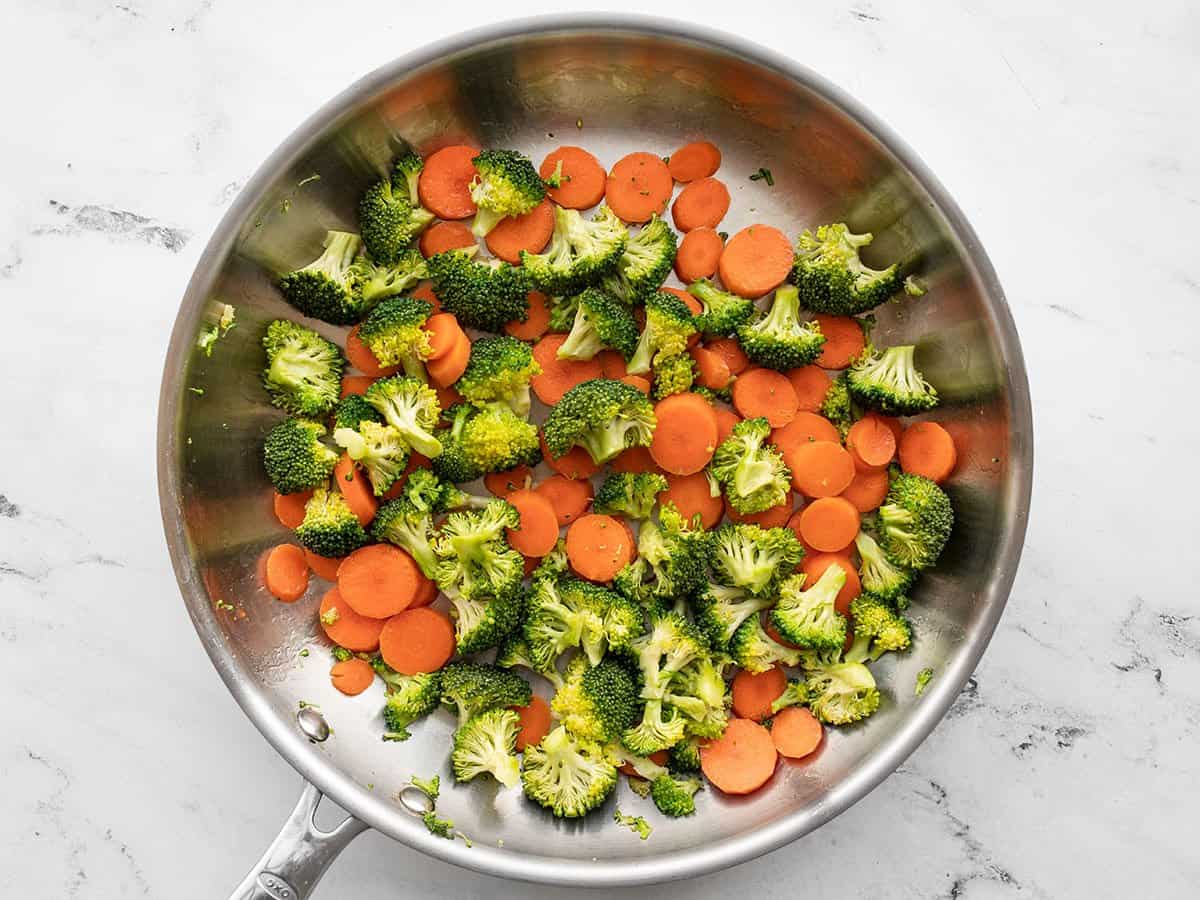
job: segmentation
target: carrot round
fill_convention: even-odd
[[[624,157],[614,165],[607,178],[605,190],[605,196],[608,207],[621,219],[630,223],[643,223],[649,221],[653,215],[662,215],[673,191],[673,180],[667,166],[660,157],[648,152],[634,152]]]
[[[799,521],[800,533],[807,544],[822,552],[835,552],[846,549],[853,541],[858,532],[860,524],[860,515],[850,502],[840,497],[832,496],[815,499],[802,510]]]
[[[569,479],[586,479],[597,473],[600,468],[592,459],[590,455],[583,447],[575,446],[562,456],[557,458],[553,457],[545,443],[544,434],[539,429],[539,437],[544,461],[548,467],[557,473]]]
[[[847,500],[861,513],[870,512],[880,507],[886,498],[889,488],[889,481],[887,469],[856,471],[854,478],[848,487],[841,492],[840,496]]]
[[[364,374],[373,378],[379,378],[393,374],[397,371],[397,367],[385,367],[381,365],[371,350],[359,338],[359,325],[355,325],[347,335],[344,349],[346,358],[350,365]]]
[[[476,206],[470,195],[469,185],[477,173],[471,161],[479,154],[478,148],[462,145],[456,145],[443,148],[433,153],[426,159],[418,180],[418,195],[422,206],[442,219],[455,220],[468,218],[476,212]]]
[[[724,501],[719,492],[714,498],[706,474],[702,471],[687,475],[666,474],[668,488],[658,496],[660,504],[673,503],[685,520],[691,521],[695,515],[699,515],[702,527],[706,530],[712,529],[721,521],[724,511]]]
[[[385,620],[366,617],[357,613],[342,597],[337,587],[332,587],[322,598],[319,609],[319,622],[326,636],[334,643],[354,652],[374,652],[379,646],[379,639]]]
[[[547,478],[535,487],[534,491],[548,501],[553,509],[559,526],[566,526],[585,513],[593,498],[592,484],[586,479],[570,479],[558,473]]]
[[[807,708],[792,706],[783,708],[773,719],[770,734],[777,751],[781,756],[791,759],[799,759],[810,755],[819,747],[823,738],[823,726]]]
[[[539,168],[539,174],[544,180],[552,178],[557,172],[560,177],[560,187],[547,187],[547,192],[553,201],[563,207],[573,209],[587,209],[598,204],[605,194],[606,174],[596,157],[584,149],[574,146],[561,146],[547,155]]]
[[[716,178],[706,177],[694,181],[686,185],[672,205],[672,216],[677,229],[685,233],[697,228],[715,228],[721,221],[729,209],[730,195],[726,186]]]
[[[484,484],[487,490],[497,497],[504,498],[517,491],[527,488],[532,476],[532,471],[529,466],[521,465],[509,470],[489,473],[484,476]]]
[[[458,380],[466,370],[470,358],[471,342],[465,333],[461,332],[445,355],[435,360],[429,360],[426,364],[426,368],[431,384],[437,387],[448,387]]]
[[[789,370],[785,374],[796,392],[798,400],[798,411],[818,413],[822,406],[831,382],[823,369],[814,364]]]
[[[669,171],[675,181],[685,183],[711,176],[719,169],[721,162],[721,151],[709,141],[698,141],[684,145],[669,156],[668,167]]]
[[[857,568],[846,553],[815,553],[805,557],[801,565],[801,570],[805,575],[807,585],[815,584],[821,577],[829,566],[836,563],[846,573],[846,579],[835,600],[835,606],[838,612],[845,616],[849,615],[850,603],[861,594],[861,583]]]
[[[816,365],[825,369],[836,370],[848,367],[852,361],[862,354],[865,347],[865,336],[859,321],[850,317],[818,314],[813,317],[818,323],[825,340],[821,353],[815,361]]]
[[[419,242],[420,253],[426,258],[451,250],[475,247],[477,243],[475,237],[468,226],[459,221],[442,221],[432,224],[421,236]]]
[[[626,530],[618,520],[607,515],[589,514],[579,518],[568,528],[566,538],[566,551],[570,566],[580,577],[597,582],[608,582],[627,564],[633,559],[633,546]]]
[[[335,558],[320,556],[305,548],[304,554],[307,565],[318,577],[328,582],[335,583],[337,578],[337,572],[343,558]]]
[[[585,381],[602,377],[602,365],[597,359],[585,360],[564,360],[557,357],[558,350],[567,338],[567,334],[546,334],[535,346],[532,352],[543,372],[532,377],[531,386],[538,399],[547,405],[555,405],[569,389]]]
[[[721,738],[702,746],[700,750],[702,772],[713,786],[724,793],[738,795],[751,793],[764,785],[774,773],[778,759],[776,750],[768,730],[761,725],[745,718],[732,718]]]
[[[771,704],[783,694],[787,686],[787,677],[782,668],[775,667],[756,674],[740,669],[733,679],[731,684],[732,708],[735,716],[759,722],[772,716]]]
[[[300,598],[307,590],[309,579],[309,568],[302,548],[292,544],[281,544],[272,549],[267,558],[265,570],[265,585],[268,591],[279,600],[290,603]]]
[[[786,376],[772,369],[756,368],[744,372],[733,382],[732,395],[733,406],[744,418],[765,417],[773,428],[780,428],[793,420],[798,410],[798,398],[795,390]]]
[[[628,376],[626,361],[620,352],[612,349],[603,349],[595,357],[600,363],[603,377],[618,380]]]
[[[675,271],[680,280],[687,284],[703,278],[708,278],[715,274],[724,243],[719,234],[712,227],[700,226],[687,231],[679,244],[674,264]]]
[[[385,663],[391,668],[405,676],[438,671],[453,657],[456,647],[454,625],[448,616],[439,611],[424,607],[404,611],[387,619],[379,636],[379,649]]]
[[[559,524],[554,508],[546,497],[530,489],[523,489],[512,492],[506,499],[518,511],[520,522],[517,528],[506,529],[509,545],[527,557],[542,557],[553,549],[559,537]]]
[[[431,351],[426,361],[438,360],[446,357],[454,347],[458,341],[466,337],[455,316],[449,313],[439,313],[429,317],[423,328],[428,332]]]
[[[506,333],[521,340],[535,341],[545,334],[549,324],[550,314],[546,295],[538,291],[530,291],[527,296],[528,306],[528,316],[524,322],[516,321],[509,322],[505,326]]]
[[[664,473],[650,453],[649,448],[641,446],[626,449],[609,463],[613,472],[626,473],[655,472]]]
[[[711,405],[701,396],[689,392],[670,396],[659,402],[655,408],[657,423],[650,446],[650,453],[654,460],[664,471],[678,475],[688,475],[702,470],[710,461],[716,446],[718,433],[716,416]]]
[[[343,694],[349,696],[354,696],[362,693],[368,689],[374,680],[375,675],[374,671],[368,662],[360,658],[355,657],[349,659],[336,662],[331,669],[330,675],[333,686]]]
[[[526,214],[502,219],[486,236],[485,243],[493,255],[511,264],[520,264],[521,252],[540,253],[549,242],[555,227],[554,205],[548,199],[544,199],[535,208]]]
[[[846,447],[865,468],[874,469],[885,467],[892,459],[896,452],[896,441],[893,432],[881,421],[876,417],[869,415],[853,424],[849,429],[846,440]]]
[[[787,278],[793,264],[793,250],[790,242],[785,234],[772,226],[752,225],[736,233],[726,244],[719,261],[718,269],[722,283],[730,292],[749,298],[761,297],[779,285]]]
[[[697,381],[701,386],[714,390],[722,390],[729,385],[732,376],[725,360],[720,355],[700,346],[690,348],[689,352],[696,365],[698,375]]]
[[[704,345],[706,349],[719,355],[724,359],[732,375],[737,376],[744,372],[751,365],[748,359],[737,340],[732,338],[709,339]]]
[[[509,707],[518,714],[519,722],[519,730],[517,735],[515,748],[517,752],[522,752],[528,747],[538,745],[549,732],[551,724],[551,708],[544,698],[535,694],[527,705],[518,707]]]
[[[714,411],[717,418],[718,426],[718,445],[726,440],[732,433],[733,429],[742,419],[735,413],[727,408],[714,406]]]
[[[951,435],[940,425],[931,421],[923,421],[912,424],[904,431],[900,441],[899,449],[901,466],[904,472],[923,476],[939,484],[948,478],[957,464],[957,451]]]
[[[356,465],[347,454],[343,454],[334,468],[334,481],[346,502],[364,528],[373,520],[378,506],[378,502],[368,481],[358,470]]]
[[[651,382],[646,378],[639,375],[625,375],[616,380],[634,387],[643,393],[649,396],[651,389]]]
[[[745,514],[739,512],[726,502],[725,512],[730,519],[740,523],[755,524],[763,528],[781,527],[787,523],[793,511],[793,504],[790,496],[783,503],[753,514]]]
[[[792,422],[773,431],[771,441],[780,450],[789,466],[795,473],[795,467],[789,454],[794,454],[797,449],[815,441],[822,441],[840,443],[841,437],[839,431],[828,419],[814,413],[799,410]]]
[[[433,308],[432,313],[437,313],[443,311],[439,299],[433,290],[432,282],[428,280],[421,281],[421,282],[409,292],[409,296],[429,302]]]
[[[421,587],[421,573],[412,557],[403,550],[388,544],[375,544],[358,549],[344,559],[338,570],[338,587],[342,597],[359,614],[373,618],[385,618],[396,615],[406,609],[416,597]]]
[[[412,609],[426,607],[432,604],[437,598],[439,592],[436,582],[426,577],[422,576],[421,582],[416,597],[407,609]]]
[[[852,457],[840,444],[829,441],[814,441],[797,446],[793,452],[781,451],[792,472],[793,486],[809,498],[821,498],[834,497],[846,489],[853,480],[856,471]]]
[[[274,513],[281,524],[290,529],[295,529],[302,523],[305,513],[305,507],[312,494],[312,490],[284,495],[274,493],[273,505]]]
[[[344,375],[342,379],[341,386],[340,398],[344,399],[345,397],[356,394],[361,395],[373,384],[376,379],[370,376],[364,375]]]

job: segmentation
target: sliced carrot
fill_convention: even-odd
[[[718,265],[720,277],[727,290],[740,296],[751,298],[761,297],[780,285],[787,277],[793,264],[793,250],[790,242],[783,232],[771,226],[753,225],[738,232],[726,243]]]
[[[359,325],[355,325],[347,335],[345,346],[345,356],[350,365],[364,374],[373,378],[385,377],[396,372],[398,367],[383,367],[370,349],[359,338]]]
[[[342,597],[337,587],[332,587],[322,598],[319,609],[319,622],[327,637],[334,643],[354,652],[374,652],[379,646],[379,637],[384,625],[384,620],[359,615]]]
[[[797,393],[799,411],[812,412],[818,412],[821,408],[830,385],[830,379],[823,369],[814,364],[789,370],[785,374]]]
[[[732,394],[733,406],[744,418],[765,417],[773,428],[780,428],[793,420],[798,410],[798,397],[788,378],[781,373],[771,369],[755,368],[743,372],[733,383]]]
[[[759,722],[772,716],[771,704],[783,694],[787,686],[787,677],[782,668],[775,667],[757,674],[744,670],[739,670],[733,679],[731,684],[732,708],[735,716]]]
[[[573,209],[587,209],[599,203],[604,196],[607,175],[595,156],[583,149],[575,146],[561,146],[547,155],[539,168],[539,174],[544,180],[553,177],[557,172],[560,177],[560,187],[547,187],[547,192],[553,201],[563,207]]]
[[[800,759],[808,756],[817,750],[823,738],[823,726],[806,707],[789,706],[781,710],[773,719],[770,731],[771,738],[779,754],[790,759]]]
[[[751,365],[748,358],[735,338],[718,338],[706,341],[704,347],[710,351],[718,354],[724,359],[732,375],[737,376],[744,372]]]
[[[436,582],[422,575],[421,581],[416,598],[410,604],[408,609],[412,609],[426,607],[430,605],[437,599],[439,591]]]
[[[662,215],[673,191],[673,181],[669,170],[660,157],[648,152],[634,152],[624,157],[614,165],[607,178],[605,192],[607,205],[620,219],[630,223],[643,223],[649,221],[653,215]]]
[[[344,375],[342,379],[340,397],[344,398],[353,394],[362,395],[376,379],[370,376],[364,375]]]
[[[594,463],[591,457],[583,447],[575,446],[562,456],[557,458],[553,457],[545,443],[544,434],[539,429],[539,437],[544,461],[548,467],[559,474],[571,479],[586,479],[597,473],[600,467]]]
[[[793,508],[792,498],[790,496],[785,502],[757,513],[749,514],[740,513],[726,502],[725,512],[731,520],[741,523],[756,524],[763,528],[781,527],[786,524],[792,514]]]
[[[905,427],[898,418],[883,415],[879,413],[873,412],[870,414],[882,422],[892,431],[896,440],[897,448],[900,445]]]
[[[694,181],[686,185],[672,205],[672,216],[677,229],[685,233],[697,228],[715,228],[722,220],[729,209],[730,195],[726,185],[714,177],[705,177]]]
[[[862,354],[865,347],[865,336],[861,325],[858,320],[851,317],[818,314],[813,317],[818,323],[825,339],[820,356],[816,359],[815,364],[821,368],[833,370],[843,369],[849,366],[851,362]]]
[[[892,459],[896,452],[896,441],[893,432],[875,416],[868,415],[853,424],[849,429],[846,440],[846,447],[865,468],[874,469],[885,467]]]
[[[367,661],[357,657],[335,662],[331,669],[330,675],[333,686],[343,694],[349,696],[354,696],[362,693],[368,689],[374,681],[375,673],[371,666]]]
[[[530,489],[520,489],[508,495],[506,499],[519,512],[520,522],[517,528],[506,529],[509,545],[527,557],[542,557],[553,549],[559,537],[559,524],[554,508],[546,497]]]
[[[464,398],[458,392],[453,385],[444,387],[438,386],[435,387],[438,398],[439,405],[442,410],[446,410],[459,403],[464,402]]]
[[[634,387],[645,394],[649,396],[651,388],[651,384],[649,380],[642,376],[638,375],[625,375],[616,380]]]
[[[903,432],[899,448],[901,468],[907,473],[921,475],[937,483],[945,481],[952,473],[957,463],[957,452],[953,439],[947,430],[936,422],[924,421],[913,423]]]
[[[423,233],[419,241],[420,252],[426,258],[452,250],[469,248],[477,246],[476,239],[468,226],[458,221],[441,221],[433,224]]]
[[[448,387],[458,380],[465,371],[470,358],[471,342],[465,333],[461,333],[461,337],[457,338],[447,353],[439,359],[427,361],[426,368],[431,384],[437,387]]]
[[[723,357],[716,353],[701,346],[696,346],[691,348],[689,352],[696,365],[698,375],[697,383],[701,386],[718,391],[727,387],[732,377],[727,364]]]
[[[649,754],[648,759],[657,765],[664,766],[669,762],[669,755],[668,751],[662,750]],[[643,778],[630,763],[624,763],[618,767],[618,771],[630,777],[639,778]]]
[[[856,471],[853,481],[839,495],[847,500],[861,513],[870,512],[880,507],[885,500],[889,489],[889,481],[887,469],[866,471]]]
[[[718,446],[726,440],[732,433],[733,429],[742,419],[734,412],[722,406],[714,406],[714,411],[717,417],[718,425]]]
[[[531,386],[538,399],[548,405],[555,405],[569,389],[585,381],[602,377],[602,365],[597,359],[585,360],[562,360],[557,357],[558,350],[567,338],[567,334],[546,334],[533,346],[533,356],[543,371],[531,379]]]
[[[704,472],[700,471],[689,475],[666,474],[668,488],[658,496],[660,504],[672,503],[689,523],[695,516],[699,515],[702,529],[709,530],[713,528],[721,521],[724,511],[724,501],[721,495],[713,496],[708,478]]]
[[[282,495],[276,492],[274,496],[273,505],[274,513],[281,524],[290,529],[295,529],[302,523],[305,513],[305,507],[313,492],[309,490],[292,494]]]
[[[605,515],[589,514],[579,518],[568,528],[566,538],[566,551],[570,566],[580,577],[597,582],[608,582],[626,565],[633,559],[633,544],[627,531],[617,519]]]
[[[650,455],[663,470],[678,475],[686,475],[701,471],[711,459],[717,443],[718,430],[716,416],[712,406],[701,396],[691,393],[671,395],[659,402],[655,408],[657,423],[650,446]]]
[[[506,333],[521,340],[535,341],[545,334],[549,324],[550,315],[548,305],[549,301],[545,294],[538,291],[532,291],[527,294],[528,306],[528,316],[524,322],[516,321],[509,322],[505,326]]]
[[[522,752],[528,747],[538,745],[549,732],[551,724],[551,708],[544,698],[535,694],[527,705],[518,707],[509,707],[519,714],[519,730],[517,735],[515,748],[517,752]]]
[[[783,453],[788,464],[795,470],[787,455],[798,447],[817,441],[840,443],[841,437],[837,428],[827,419],[812,412],[798,411],[791,423],[773,431],[771,441]]]
[[[487,490],[497,497],[505,498],[516,491],[526,489],[532,478],[532,471],[529,466],[521,465],[509,470],[498,472],[489,473],[484,476],[484,484]]]
[[[535,208],[526,214],[502,219],[486,236],[485,242],[490,252],[495,256],[514,265],[521,263],[521,252],[540,253],[550,241],[555,225],[554,205],[547,199],[543,199]]]
[[[828,441],[813,441],[796,447],[794,451],[782,450],[782,454],[792,471],[793,485],[806,496],[812,498],[834,497],[846,489],[854,479],[856,469],[852,457],[840,444]]]
[[[454,315],[449,313],[439,313],[431,316],[426,322],[424,328],[429,334],[431,351],[427,359],[429,361],[441,359],[448,355],[458,342],[466,337],[465,333]]]
[[[822,552],[835,552],[843,550],[850,546],[858,532],[861,521],[859,513],[849,501],[837,496],[827,496],[812,501],[802,510],[799,521],[800,533],[807,544]]]
[[[407,609],[387,619],[379,636],[379,649],[385,663],[394,670],[406,676],[439,671],[455,654],[456,645],[453,621],[442,612],[428,608]]]
[[[819,580],[829,566],[836,563],[845,572],[846,580],[835,601],[836,610],[843,615],[848,616],[851,601],[861,594],[861,583],[857,568],[846,553],[814,553],[805,557],[801,564],[801,571],[806,575],[806,585],[813,585]]]
[[[715,788],[727,794],[741,795],[751,793],[764,785],[774,773],[778,759],[776,750],[768,730],[761,725],[745,718],[732,718],[721,738],[700,747],[702,772]]]
[[[700,226],[687,231],[678,247],[674,265],[675,271],[680,280],[687,284],[703,278],[708,278],[715,274],[724,243],[719,233],[710,227]]]
[[[721,162],[721,152],[715,145],[707,141],[698,141],[684,145],[669,156],[668,167],[669,171],[675,181],[685,183],[711,176],[719,169]]]
[[[307,565],[318,577],[328,582],[335,583],[337,578],[337,572],[343,558],[335,558],[320,556],[305,548],[304,554]]]
[[[603,377],[619,380],[623,378],[628,374],[626,361],[620,352],[610,349],[604,349],[597,354],[596,358],[600,363]]]
[[[626,449],[609,463],[612,471],[617,472],[637,473],[642,472],[664,472],[651,455],[648,447],[639,446]]]
[[[559,526],[566,526],[585,513],[593,498],[592,484],[586,479],[571,479],[559,474],[555,474],[545,479],[534,488],[535,492],[545,498],[554,510]]]
[[[360,614],[374,618],[385,618],[396,615],[407,608],[416,597],[421,586],[422,575],[413,558],[406,552],[389,544],[376,544],[360,548],[347,556],[338,569],[338,587],[342,597]]]
[[[370,484],[347,454],[343,454],[334,468],[334,480],[343,497],[364,528],[374,519],[378,503]]]
[[[442,219],[457,220],[468,218],[476,212],[476,206],[470,195],[469,185],[477,173],[471,161],[479,154],[478,148],[462,145],[443,147],[426,158],[418,182],[418,195],[422,206]]]
[[[267,558],[265,572],[265,585],[268,591],[279,600],[290,603],[300,598],[307,590],[309,579],[309,568],[302,548],[292,544],[281,544],[272,549]]]
[[[440,302],[433,289],[431,281],[426,280],[421,282],[409,292],[409,296],[429,302],[433,308],[432,315],[443,311]]]

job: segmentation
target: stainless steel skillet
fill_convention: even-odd
[[[678,879],[734,865],[796,839],[837,815],[886,778],[934,728],[979,660],[1003,609],[1020,554],[1029,507],[1033,424],[1020,344],[995,273],[962,213],[912,151],[858,104],[804,66],[734,38],[674,22],[606,15],[539,19],[477,31],[423,49],[374,72],[325,105],[291,135],[250,180],[211,238],[184,296],[166,357],[159,412],[158,471],[164,527],[181,591],[201,640],[238,704],[308,784],[291,820],[235,897],[304,898],[341,847],[368,826],[439,859],[504,877],[587,886],[613,886]],[[273,317],[295,315],[271,287],[270,272],[303,264],[315,256],[325,228],[354,228],[355,199],[384,166],[401,138],[424,152],[454,141],[522,148],[534,158],[562,142],[583,144],[608,165],[633,148],[667,154],[686,139],[703,136],[725,151],[721,174],[735,195],[728,230],[762,220],[791,230],[834,218],[875,233],[878,257],[917,259],[932,291],[919,302],[884,306],[875,334],[882,343],[919,338],[919,361],[947,401],[941,417],[960,439],[964,457],[951,490],[960,525],[940,567],[922,582],[913,612],[920,640],[911,654],[882,666],[885,707],[863,727],[836,732],[814,761],[781,768],[767,788],[746,800],[704,792],[698,816],[659,827],[648,842],[624,840],[603,813],[582,822],[557,822],[512,792],[498,794],[479,784],[444,790],[438,809],[473,839],[473,847],[432,836],[395,796],[410,774],[443,771],[451,725],[435,717],[403,745],[379,741],[378,696],[334,697],[323,652],[300,656],[313,637],[313,610],[320,588],[292,606],[273,602],[258,586],[261,554],[282,538],[259,459],[261,435],[277,417],[259,388],[261,330]],[[197,334],[214,321],[223,302],[237,306],[238,323],[209,358],[195,348]],[[353,816],[331,835],[315,832],[311,814],[324,792]],[[317,716],[297,718],[300,702],[317,703],[334,736],[312,742]],[[938,674],[923,697],[912,696],[914,677],[928,665]],[[774,172],[774,188],[747,178],[761,166]]]

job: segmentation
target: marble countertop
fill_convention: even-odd
[[[1193,91],[1200,80],[1200,13],[1186,0],[1141,3],[848,0],[743,7],[696,0],[689,16],[794,55],[855,95],[899,131],[940,177],[974,223],[1004,282],[1025,345],[1037,423],[1036,487],[1026,549],[1008,610],[980,667],[948,717],[902,768],[859,804],[819,831],[750,865],[697,880],[622,893],[659,900],[715,896],[937,898],[1194,897],[1200,874],[1195,832],[1200,726],[1200,620],[1190,544],[1200,426],[1173,401],[1197,381],[1200,272],[1195,252],[1200,150]],[[204,0],[20,1],[7,5],[0,46],[7,124],[0,137],[0,303],[8,325],[0,372],[9,424],[0,434],[0,669],[5,691],[0,768],[0,896],[37,898],[224,897],[273,836],[298,795],[300,781],[233,704],[192,634],[163,546],[154,477],[154,418],[162,356],[180,295],[208,235],[249,174],[300,120],[353,79],[409,48],[487,19],[486,5],[462,2],[455,22],[411,4]],[[568,891],[505,882],[457,870],[368,832],[349,847],[317,892],[318,898],[475,897],[550,900]],[[556,11],[561,3],[521,4],[520,14]],[[678,13],[680,7],[645,1],[645,12]]]

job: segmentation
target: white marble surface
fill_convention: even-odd
[[[1192,570],[1200,427],[1185,401],[1200,374],[1193,339],[1200,320],[1195,239],[1200,181],[1195,85],[1200,84],[1200,14],[1193,2],[866,0],[748,6],[694,0],[687,14],[794,55],[853,93],[902,133],[950,188],[976,226],[1006,286],[1028,357],[1037,425],[1036,487],[1027,547],[1008,611],[969,689],[927,743],[882,787],[819,833],[750,865],[703,879],[625,893],[659,900],[715,896],[936,898],[1195,897],[1200,875],[1195,833],[1200,727],[1200,613]],[[179,297],[207,236],[249,173],[304,116],[356,77],[406,49],[487,19],[492,4],[458,3],[454,22],[408,3],[20,0],[6,4],[0,51],[6,120],[0,139],[0,304],[6,324],[0,378],[8,418],[0,439],[0,896],[38,898],[223,897],[270,839],[297,795],[300,781],[243,717],[211,670],[180,604],[161,536],[154,478],[154,414],[163,350]],[[500,882],[428,860],[375,834],[366,834],[339,859],[317,897],[565,898],[568,891]],[[514,6],[516,13],[555,11],[561,3]],[[668,14],[683,8],[645,0],[640,9]]]

